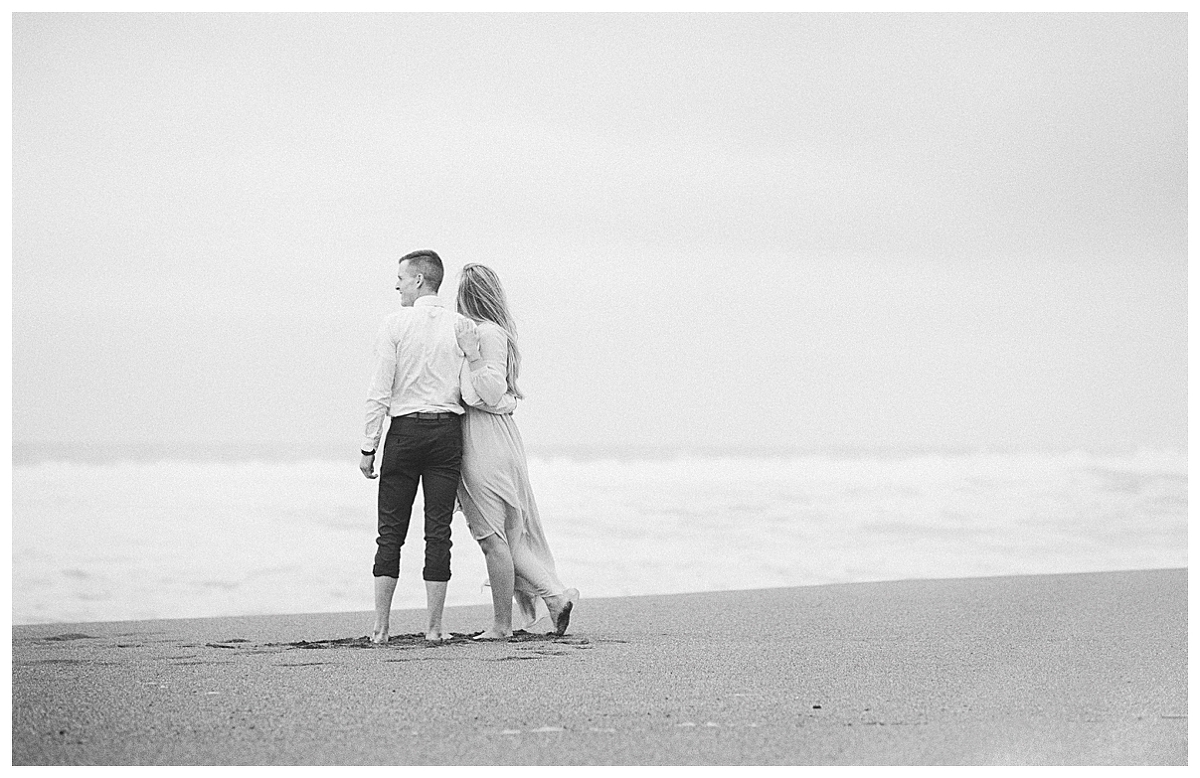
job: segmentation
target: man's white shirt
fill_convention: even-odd
[[[377,450],[386,416],[399,416],[414,412],[464,412],[460,402],[460,372],[466,356],[457,343],[455,323],[462,316],[447,309],[443,301],[435,295],[426,295],[416,299],[412,307],[401,308],[386,319],[376,339],[375,350],[375,367],[367,399],[364,451]]]

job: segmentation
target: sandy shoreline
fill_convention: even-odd
[[[566,637],[532,636],[506,644],[428,646],[411,637],[382,648],[362,644],[371,618],[361,613],[17,626],[13,628],[13,764],[1187,764],[1187,570],[1177,570],[897,582],[589,600],[585,597]],[[458,634],[476,631],[487,623],[487,606],[448,608],[447,627]],[[420,610],[394,613],[394,630],[411,633],[420,627]]]

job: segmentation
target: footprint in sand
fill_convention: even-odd
[[[54,636],[50,636],[43,639],[47,641],[69,641],[85,639],[97,639],[93,636],[80,633],[65,633],[65,634]]]
[[[58,658],[54,659],[42,659],[19,663],[21,665],[59,664],[66,665],[85,664],[89,663],[88,660],[64,658]]]

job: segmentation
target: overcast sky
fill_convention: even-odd
[[[700,447],[1090,449],[1187,446],[1187,26],[1186,15],[397,15],[16,15],[13,20],[13,441],[320,444],[357,449],[375,331],[397,303],[396,258],[414,248],[436,248],[448,265],[443,297],[450,302],[464,262],[489,263],[506,283],[522,337],[526,399],[516,417],[528,444]]]

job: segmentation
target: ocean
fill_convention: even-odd
[[[1077,451],[1041,454],[968,453],[781,455],[623,455],[538,454],[529,460],[531,479],[561,579],[585,598],[891,580],[1187,567],[1187,458],[1184,452],[1150,451],[1106,456]],[[89,455],[34,455],[13,449],[13,624],[371,610],[376,482],[363,479],[354,459],[163,455],[154,459]],[[460,515],[454,516],[453,576],[446,601],[451,605],[490,603],[483,557]],[[419,496],[395,599],[395,608],[424,607]]]

